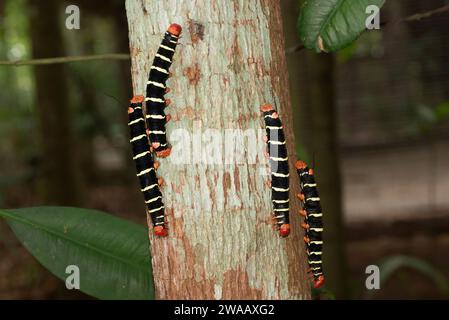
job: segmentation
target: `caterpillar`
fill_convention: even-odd
[[[172,102],[169,99],[165,100],[164,95],[170,91],[166,86],[166,81],[170,75],[169,70],[172,60],[182,28],[177,24],[171,24],[165,34],[156,54],[150,70],[146,88],[146,96],[145,100],[147,131],[153,149],[158,157],[166,157],[171,153],[171,148],[167,141],[165,125],[170,120],[171,116],[164,113],[164,108]]]
[[[289,213],[289,176],[288,157],[285,138],[281,121],[278,112],[274,109],[272,105],[266,104],[259,107],[263,113],[267,137],[264,139],[267,144],[268,152],[264,153],[269,159],[271,170],[271,183],[268,183],[272,190],[273,218],[278,229],[281,237],[286,237],[290,234]]]
[[[305,230],[304,240],[306,244],[307,248],[308,261],[310,269],[309,270],[313,276],[314,287],[317,288],[321,287],[325,281],[322,265],[322,256],[323,238],[322,240],[323,226],[322,217],[323,215],[313,169],[308,168],[307,164],[300,160],[298,160],[295,165],[300,181],[301,192],[297,196],[304,206],[300,211],[300,215],[304,217],[305,221],[301,225]]]
[[[165,211],[159,186],[163,184],[163,178],[157,178],[156,173],[159,163],[154,161],[151,151],[145,127],[145,120],[142,108],[144,100],[144,96],[134,96],[128,109],[129,121],[128,125],[130,129],[130,142],[132,146],[133,154],[133,160],[135,161],[137,176],[140,182],[141,190],[144,196],[146,206],[152,221],[154,234],[158,236],[167,236],[167,230],[165,224]]]

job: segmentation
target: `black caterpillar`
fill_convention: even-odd
[[[306,218],[302,226],[307,234],[303,237],[307,247],[307,252],[310,271],[314,279],[314,287],[317,288],[321,287],[325,281],[322,265],[322,252],[323,242],[322,235],[323,231],[322,212],[317,186],[312,169],[308,168],[307,164],[299,160],[295,164],[300,181],[301,193],[297,195],[303,204],[303,209],[300,210],[300,214]]]
[[[266,140],[268,147],[268,151],[267,155],[270,163],[272,179],[271,182],[273,210],[273,217],[275,221],[281,237],[286,237],[290,234],[289,213],[289,176],[288,157],[285,138],[281,121],[277,112],[272,105],[262,105],[260,109],[263,113],[267,135]]]
[[[182,28],[177,24],[171,24],[166,32],[157,52],[150,70],[146,90],[145,107],[146,105],[146,118],[149,138],[153,149],[158,157],[166,157],[171,153],[171,148],[167,141],[165,125],[170,119],[170,115],[165,115],[164,108],[172,102],[169,99],[165,100],[164,96],[169,90],[166,86],[166,82],[170,74],[169,69],[172,63],[172,60]]]
[[[161,193],[159,187],[163,182],[162,178],[157,179],[156,170],[159,164],[153,160],[153,156],[151,152],[145,127],[145,120],[142,105],[144,100],[144,96],[134,96],[128,109],[130,134],[133,153],[133,157],[136,166],[137,176],[140,182],[141,190],[144,196],[145,202],[153,224],[153,230],[156,235],[160,236],[164,236],[168,235],[165,223],[165,211]]]

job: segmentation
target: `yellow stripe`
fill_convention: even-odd
[[[285,203],[289,202],[289,199],[285,200],[272,200],[272,202],[277,203]]]
[[[149,134],[163,134],[167,133],[164,131],[157,130],[153,131],[148,131]]]
[[[284,158],[272,157],[269,158],[275,161],[287,161],[288,159],[288,157]]]
[[[169,74],[168,71],[162,68],[157,67],[155,66],[151,66],[151,70],[152,69],[156,70],[162,73]]]
[[[153,81],[148,81],[147,84],[148,85],[150,84],[155,86],[158,87],[163,88],[165,89],[166,87],[161,83]]]
[[[147,211],[150,213],[156,212],[164,208],[164,206],[161,206],[161,207],[151,210]]]
[[[174,52],[175,50],[167,46],[163,45],[160,46],[160,47],[166,50],[168,50]]]
[[[140,190],[143,192],[145,192],[157,186],[158,186],[158,184],[154,184],[149,186],[148,186],[143,189]]]
[[[147,201],[145,201],[146,204],[150,204],[149,203],[157,201],[157,200],[162,198],[162,196],[158,196],[156,197],[151,199]]]
[[[281,141],[275,141],[269,140],[268,143],[276,145],[285,145],[286,143],[285,141],[279,142]]]
[[[147,169],[146,169],[142,171],[137,174],[138,177],[150,172],[155,169],[153,168],[149,168]]]
[[[285,192],[289,191],[289,188],[285,189],[281,188],[272,187],[273,190],[280,192]]]
[[[313,184],[304,184],[303,187],[315,187],[318,185],[315,183]]]
[[[311,214],[307,214],[307,216],[314,217],[322,217],[322,213],[309,213]]]
[[[276,177],[289,177],[289,172],[288,174],[284,174],[280,173],[272,172],[272,175]]]
[[[144,118],[139,118],[135,120],[129,122],[128,125],[132,125],[137,123],[141,121],[145,121]]]
[[[156,54],[156,57],[158,57],[163,60],[171,63],[172,61],[168,58],[160,54]]]
[[[145,152],[138,154],[132,158],[134,159],[132,160],[135,160],[139,158],[144,156],[149,153],[149,151],[145,151]]]
[[[164,103],[164,100],[160,98],[147,97],[146,99],[145,97],[145,101],[150,101],[155,102]]]
[[[146,115],[147,120],[148,118],[157,119],[165,119],[165,115]]]
[[[137,136],[131,139],[130,141],[131,143],[141,139],[147,136],[145,135],[147,134],[143,134],[138,136]]]

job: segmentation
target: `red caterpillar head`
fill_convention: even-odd
[[[305,169],[307,166],[308,165],[304,162],[300,160],[298,160],[295,164],[296,169],[301,170]]]
[[[322,275],[318,276],[318,277],[314,279],[314,288],[318,289],[319,288],[323,286],[325,282],[325,279],[323,275]]]
[[[164,237],[168,235],[167,229],[163,226],[155,226],[153,230],[154,230],[154,234],[157,236]]]
[[[260,109],[263,112],[267,112],[275,109],[274,108],[271,104],[265,104],[261,106]]]
[[[280,226],[279,233],[281,237],[287,237],[290,233],[290,225],[288,224],[284,224]]]
[[[168,29],[168,32],[172,34],[172,35],[179,36],[181,34],[182,28],[179,24],[176,24],[174,23],[170,25]]]

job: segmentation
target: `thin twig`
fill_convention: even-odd
[[[4,61],[0,61],[0,65],[20,66],[31,65],[44,65],[65,63],[78,62],[92,61],[99,60],[130,60],[130,54],[124,54],[114,53],[112,54],[86,55],[87,56],[75,56],[59,57],[38,59],[22,60]]]
[[[418,13],[409,16],[392,23],[393,22],[385,22],[381,23],[381,26],[392,25],[404,22],[416,22],[438,15],[448,12],[449,12],[449,5],[445,5],[443,6],[426,12]],[[298,44],[292,47],[291,47],[286,50],[287,53],[291,53],[298,52],[306,48],[303,44]]]
[[[402,20],[402,22],[409,22],[420,21],[420,20],[429,18],[433,16],[441,14],[447,12],[449,12],[449,5],[445,5],[441,7],[436,9],[421,13],[419,13],[409,16]]]

